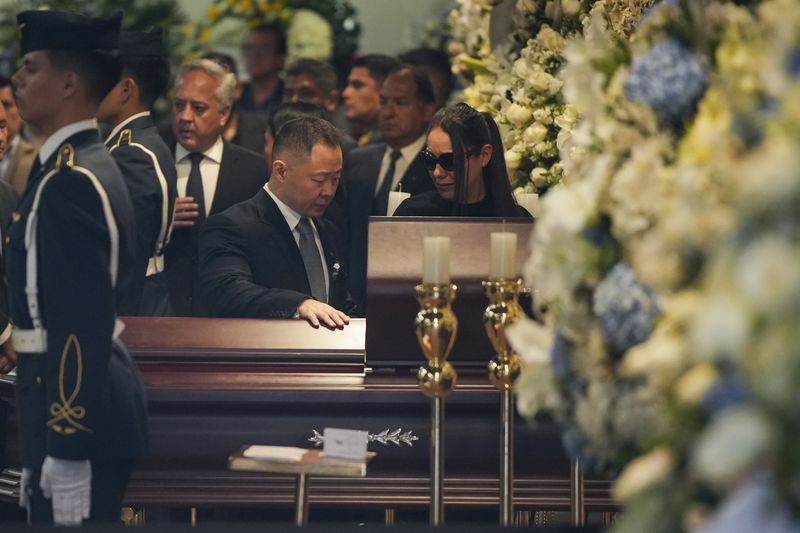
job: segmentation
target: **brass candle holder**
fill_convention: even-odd
[[[513,386],[520,373],[520,364],[519,357],[510,345],[506,336],[506,327],[516,322],[524,314],[519,302],[519,296],[522,286],[522,279],[488,279],[482,283],[485,293],[490,302],[484,313],[483,322],[488,337],[495,351],[495,355],[488,364],[489,377],[492,383],[501,393],[500,475],[500,523],[505,526],[511,525],[513,520],[513,485],[514,469],[513,465],[514,411],[514,399],[512,391]]]
[[[443,484],[444,474],[444,399],[456,385],[457,374],[453,366],[447,360],[455,340],[458,327],[457,318],[450,307],[458,288],[452,284],[436,284],[425,283],[416,286],[416,297],[420,305],[420,310],[415,317],[415,330],[418,341],[428,363],[420,367],[417,376],[419,386],[422,392],[431,399],[431,492],[430,523],[435,526],[442,525],[444,521]]]

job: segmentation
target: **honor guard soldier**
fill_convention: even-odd
[[[119,167],[131,196],[136,220],[136,246],[133,281],[125,290],[125,297],[117,311],[122,315],[167,316],[171,314],[170,301],[164,265],[164,249],[171,230],[172,213],[176,195],[177,174],[173,155],[160,136],[151,118],[150,109],[154,102],[166,89],[169,79],[169,64],[162,51],[162,33],[160,29],[152,32],[122,32],[120,38],[120,54],[123,69],[121,79],[102,102],[98,111],[98,119],[113,129],[104,143]]]
[[[146,411],[140,374],[118,337],[123,325],[116,318],[117,286],[132,262],[134,217],[128,192],[119,170],[99,138],[95,116],[100,102],[119,80],[121,69],[115,53],[118,43],[121,13],[102,20],[60,11],[25,11],[18,15],[23,65],[12,77],[20,113],[26,122],[45,138],[9,230],[6,259],[14,342],[18,355],[16,393],[23,472],[20,503],[27,508],[30,522],[77,526],[83,522],[118,522],[121,503],[134,461],[146,448]]]

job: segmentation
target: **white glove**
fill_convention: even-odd
[[[72,460],[59,459],[48,456],[43,462],[40,483],[40,487],[45,498],[52,498],[54,525],[81,526],[83,519],[89,519],[90,513],[91,491],[91,464],[89,460],[76,461]]]
[[[20,482],[19,506],[22,508],[28,509],[30,504],[28,491],[29,492],[31,486],[32,470],[23,467]]]

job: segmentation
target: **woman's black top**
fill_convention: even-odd
[[[434,217],[453,216],[476,217],[498,217],[491,198],[488,194],[481,200],[475,203],[465,204],[460,205],[460,212],[455,212],[453,202],[446,200],[435,189],[411,197],[405,200],[399,205],[394,214],[396,216],[411,216]],[[507,218],[532,218],[531,214],[518,204],[515,208],[515,213]]]

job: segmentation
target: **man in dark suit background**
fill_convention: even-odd
[[[135,240],[133,208],[122,175],[100,140],[96,116],[99,103],[120,79],[121,68],[114,54],[118,43],[121,12],[102,20],[62,11],[26,11],[18,15],[23,63],[12,79],[20,112],[28,124],[45,138],[7,235],[6,262],[14,345],[18,355],[16,392],[22,474],[21,503],[28,508],[30,522],[80,525],[86,518],[91,522],[119,522],[121,501],[134,463],[146,450],[147,429],[143,384],[133,361],[118,338],[122,325],[116,318],[115,301],[119,296],[119,281],[129,274]]]
[[[23,136],[23,123],[16,104],[10,79],[0,75],[0,101],[5,112],[7,122],[8,138],[4,157],[0,164],[0,180],[9,184],[17,194],[22,194],[25,189],[29,172],[34,162],[39,145]]]
[[[387,142],[360,147],[349,152],[344,161],[343,178],[347,191],[347,214],[350,251],[349,255],[351,268],[350,291],[357,304],[363,312],[366,299],[366,284],[368,224],[370,216],[386,216],[389,192],[398,189],[413,195],[433,189],[433,183],[426,169],[417,156],[425,145],[425,131],[436,109],[433,87],[428,77],[420,71],[407,67],[402,67],[387,76],[381,88],[380,97],[379,129]]]
[[[250,197],[263,186],[267,178],[267,170],[263,156],[224,141],[222,136],[231,108],[237,78],[232,73],[212,60],[202,59],[183,64],[176,79],[175,96],[172,111],[172,127],[176,142],[174,153],[177,171],[177,194],[172,237],[166,251],[166,268],[173,311],[177,316],[202,316],[206,313],[197,300],[198,234],[206,218]]]
[[[163,54],[161,29],[151,32],[122,32],[120,40],[120,54],[123,64],[122,78],[102,102],[98,110],[97,119],[114,129],[104,142],[121,171],[132,200],[136,221],[137,236],[132,281],[127,289],[130,295],[125,306],[117,310],[123,315],[167,316],[171,314],[163,253],[168,238],[176,192],[177,177],[172,154],[158,133],[150,115],[151,104],[166,90],[169,79],[169,63]]]
[[[347,294],[345,262],[339,254],[340,240],[334,225],[321,217],[336,194],[342,167],[342,156],[339,133],[331,123],[315,117],[304,117],[286,123],[280,130],[273,148],[272,174],[269,183],[252,198],[210,218],[203,228],[200,240],[201,256],[201,285],[205,301],[215,316],[267,318],[304,318],[314,327],[342,328],[348,321],[353,305]]]
[[[350,136],[361,146],[382,141],[378,127],[378,118],[380,107],[380,88],[387,75],[400,66],[396,58],[382,54],[368,54],[356,58],[347,79],[347,84],[342,93],[345,117],[350,126]]]
[[[16,356],[11,339],[11,333],[12,327],[10,323],[5,280],[5,258],[0,256],[0,374],[9,373],[16,365]],[[2,241],[7,233],[7,228],[18,199],[17,194],[8,183],[0,181],[0,247],[3,247]],[[0,162],[5,156],[5,152],[9,138],[5,108],[0,104]],[[8,405],[4,402],[0,402],[0,427],[6,427]],[[0,470],[5,465],[4,458],[6,439],[0,437]]]

